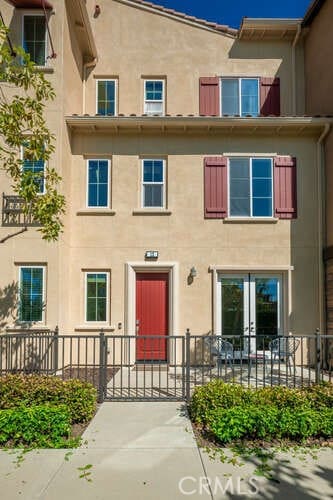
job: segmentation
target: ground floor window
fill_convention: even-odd
[[[107,321],[108,313],[108,273],[104,272],[86,272],[86,322],[103,322]]]
[[[239,337],[238,345],[242,344],[241,338],[244,336],[258,336],[256,345],[257,349],[262,348],[269,342],[269,338],[276,336],[282,332],[282,326],[281,322],[282,314],[282,275],[258,274],[246,273],[248,274],[222,274],[218,275],[218,313],[219,317],[218,324],[220,331],[217,333],[227,336],[235,335]],[[255,339],[251,339],[251,344],[254,348],[255,343]]]
[[[44,267],[39,266],[37,267],[29,267],[20,267],[19,288],[20,292],[19,303],[19,318],[21,322],[39,322],[43,321],[44,288]]]

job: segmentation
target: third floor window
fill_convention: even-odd
[[[116,109],[116,101],[117,83],[115,79],[109,80],[103,79],[105,80],[97,80],[96,84],[97,88],[96,111],[97,114],[115,116],[117,112]]]
[[[259,112],[259,82],[258,78],[221,78],[221,115],[236,116],[234,115],[244,116],[249,115],[254,116],[258,116]]]
[[[150,115],[156,114],[160,115],[164,114],[164,80],[144,80],[144,113]]]
[[[23,20],[23,46],[26,52],[30,54],[30,58],[36,65],[40,66],[44,66],[46,63],[46,21],[44,15],[24,15]]]

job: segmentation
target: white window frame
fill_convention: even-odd
[[[110,81],[114,82],[115,88],[115,110],[114,115],[100,115],[103,116],[117,116],[118,112],[118,105],[117,101],[118,97],[118,79],[116,78],[99,78],[97,79],[96,80],[96,88],[95,92],[96,98],[96,114],[98,114],[98,83],[101,81]]]
[[[144,114],[146,114],[150,116],[154,115],[158,115],[163,116],[165,113],[165,80],[160,78],[155,78],[157,79],[151,78],[146,78],[148,79],[144,79],[143,83],[144,103]],[[162,100],[152,100],[146,99],[146,83],[149,82],[161,82],[162,84]],[[147,111],[146,106],[147,103],[159,103],[161,102],[162,104],[162,109],[161,113],[152,113]]]
[[[274,172],[273,168],[274,164],[273,162],[273,158],[268,156],[252,156],[234,156],[228,157],[227,169],[228,189],[228,218],[233,219],[270,219],[274,218]],[[230,160],[236,160],[239,159],[248,159],[249,161],[250,175],[249,179],[250,185],[250,215],[241,215],[239,216],[231,215],[230,210]],[[271,215],[263,216],[253,216],[253,197],[252,178],[253,180],[252,171],[252,161],[257,159],[263,159],[270,160],[271,164],[271,186],[272,190],[271,205]]]
[[[45,172],[47,164],[47,162],[46,160],[42,160],[44,161],[44,168],[43,172],[44,174],[43,191],[38,192],[37,195],[40,196],[46,194],[46,189],[45,176]],[[24,166],[24,150],[25,146],[23,145],[21,145],[20,150],[20,158],[22,162],[21,169],[22,173],[23,172]],[[29,141],[29,139],[26,140]]]
[[[141,161],[141,208],[148,210],[165,209],[167,205],[166,204],[166,160],[162,158],[143,158]],[[144,182],[144,161],[162,161],[163,167],[163,182]],[[144,185],[162,185],[163,187],[162,191],[163,203],[161,206],[144,206]]]
[[[223,80],[238,80],[239,98],[238,104],[239,108],[239,116],[242,117],[242,102],[241,85],[241,81],[244,80],[257,80],[258,102],[258,115],[254,115],[259,117],[260,113],[260,92],[259,77],[254,76],[252,77],[237,77],[229,76],[227,77],[220,77],[219,83],[220,89],[219,87],[220,97],[220,112],[221,116],[225,116],[223,114],[223,107],[222,103],[223,99],[222,98],[223,86],[222,84]],[[230,116],[236,116],[234,115],[227,115]]]
[[[92,269],[90,270],[84,271],[84,324],[89,325],[108,325],[110,320],[110,271],[105,271],[104,269],[100,270],[96,269]],[[103,321],[91,321],[87,320],[87,278],[89,274],[102,274],[106,275],[106,319]]]
[[[27,17],[43,17],[45,18],[45,14],[42,12],[37,12],[33,10],[26,10],[22,15],[21,37],[22,43],[22,47],[24,47],[25,40],[24,37],[24,18]],[[48,57],[48,40],[47,27],[45,23],[45,60],[45,61],[43,65],[38,65],[36,64],[37,67],[47,67]],[[48,21],[46,18],[45,21],[46,24]]]
[[[92,210],[104,210],[110,208],[111,204],[111,160],[107,158],[88,158],[86,161],[86,208]],[[89,200],[89,162],[92,161],[107,161],[108,163],[108,174],[107,197],[107,204],[104,206],[91,206],[88,204]]]
[[[45,324],[46,312],[46,266],[44,265],[39,265],[29,264],[25,265],[23,264],[18,266],[19,278],[18,283],[19,281],[19,293],[20,295],[21,285],[21,269],[31,268],[32,269],[42,269],[43,273],[42,288],[42,305],[43,303],[42,312],[42,319],[39,321],[34,321],[28,322],[20,319],[20,308],[19,310],[18,321],[21,324],[31,323],[36,324]],[[19,309],[21,306],[19,298]]]

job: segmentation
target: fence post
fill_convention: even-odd
[[[59,328],[57,324],[54,331],[54,354],[53,361],[54,367],[53,365],[53,370],[55,373],[58,369],[58,361],[59,343]]]
[[[185,386],[186,402],[189,403],[190,401],[190,329],[188,328],[186,329],[185,346]]]
[[[104,378],[104,366],[106,358],[105,353],[105,336],[103,330],[101,330],[99,337],[99,375],[98,396],[98,403],[102,403],[104,400],[105,381]]]
[[[320,330],[318,327],[316,330],[316,357],[315,364],[316,362],[315,381],[317,385],[320,381],[321,363],[321,337]]]

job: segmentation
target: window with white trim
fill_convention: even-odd
[[[45,66],[46,62],[46,20],[44,14],[38,15],[23,15],[23,46],[26,52],[30,54],[30,58],[36,65],[41,66]]]
[[[159,159],[144,159],[142,162],[142,207],[147,208],[165,208],[165,160]]]
[[[254,116],[258,116],[260,111],[259,108],[259,78],[221,78],[221,115],[236,116],[234,115],[244,116],[249,115]]]
[[[229,158],[229,173],[228,177],[229,181],[229,217],[272,217],[273,213],[273,163],[271,158],[252,158],[241,157],[237,158]]]
[[[44,313],[43,311],[44,307],[45,279],[45,267],[41,266],[21,266],[19,272],[19,320],[22,322],[42,322]]]
[[[39,189],[38,190],[40,194],[45,193],[45,181],[44,177],[45,167],[45,161],[42,159],[36,159],[30,158],[27,152],[29,149],[22,145],[22,169],[23,173],[30,172],[33,177],[35,182]]]
[[[116,104],[117,88],[117,79],[111,79],[109,80],[105,79],[99,79],[96,83],[96,113],[101,115],[105,115],[114,116],[117,114]]]
[[[85,310],[85,318],[86,322],[105,322],[108,320],[109,284],[109,273],[105,272],[87,272],[85,275],[85,287],[86,291],[85,295],[86,299]]]
[[[109,178],[110,162],[106,159],[91,159],[87,161],[87,208],[103,208],[109,207]]]
[[[164,113],[164,80],[144,80],[144,113],[150,115],[154,114],[163,115]]]

